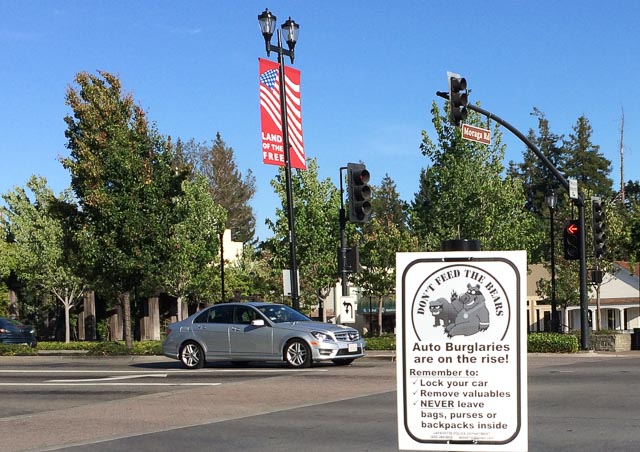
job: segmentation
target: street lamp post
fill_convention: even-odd
[[[289,233],[290,255],[290,275],[292,307],[299,311],[298,275],[297,270],[294,211],[293,200],[291,174],[290,149],[287,113],[285,82],[285,73],[284,56],[288,56],[292,64],[294,60],[294,49],[297,41],[299,25],[290,18],[281,25],[281,29],[276,29],[276,17],[267,9],[258,16],[260,28],[265,41],[267,56],[273,51],[277,52],[279,68],[282,134],[284,149],[286,193]],[[277,33],[277,46],[271,45],[271,39],[275,29]],[[281,30],[285,32],[288,49],[283,48]]]
[[[555,191],[551,190],[546,196],[546,200],[550,213],[550,250],[551,254],[550,258],[551,266],[551,332],[559,332],[559,326],[556,299],[555,263],[554,230],[554,212],[557,201],[557,197]]]

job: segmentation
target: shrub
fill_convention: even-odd
[[[530,333],[528,336],[528,353],[576,353],[578,350],[578,339],[575,335],[554,333]]]
[[[40,350],[88,350],[99,342],[91,342],[87,341],[73,342],[66,343],[64,342],[46,341],[42,341],[38,343],[37,348]]]
[[[130,354],[137,355],[162,355],[162,341],[144,341],[142,342],[133,342],[133,347]]]
[[[366,347],[367,350],[396,350],[396,340],[395,335],[382,335],[384,336],[372,337],[365,337]]]
[[[18,345],[10,344],[12,345],[4,344],[0,344],[0,356],[20,356],[37,355],[37,349],[30,347],[26,345]]]
[[[100,342],[96,343],[93,343],[89,348],[88,354],[91,355],[105,356],[118,355],[128,355],[132,354],[130,350],[123,343],[117,342]]]
[[[50,342],[48,341],[39,343],[37,348],[41,350],[85,350],[91,355],[162,355],[162,341],[143,341],[133,342],[132,350],[128,350],[122,341],[118,342],[104,341],[89,341],[71,342],[67,343],[63,342]]]

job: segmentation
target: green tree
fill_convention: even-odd
[[[169,226],[170,246],[171,251],[168,256],[166,264],[163,269],[161,281],[163,287],[168,294],[176,297],[178,320],[182,320],[182,302],[190,295],[194,295],[194,299],[201,299],[211,285],[206,283],[216,279],[214,275],[219,247],[220,230],[224,228],[226,217],[226,211],[215,203],[210,195],[208,182],[200,175],[191,181],[185,180],[182,184],[183,195],[178,198],[174,209],[176,218]]]
[[[255,193],[255,178],[250,169],[244,178],[236,163],[233,149],[228,147],[218,132],[212,145],[199,144],[192,140],[177,146],[185,156],[187,162],[192,165],[196,173],[202,174],[209,183],[210,192],[216,204],[225,208],[228,214],[226,228],[231,230],[232,240],[244,243],[253,243],[255,234],[255,216],[250,202]]]
[[[0,207],[3,217],[7,219],[5,227],[13,240],[13,250],[17,273],[22,282],[50,293],[63,305],[65,314],[65,342],[70,342],[70,311],[82,295],[85,285],[77,270],[74,240],[72,233],[55,213],[57,203],[53,193],[47,186],[44,178],[32,176],[26,186],[34,196],[32,201],[25,189],[19,187],[3,196],[8,207]]]
[[[640,204],[640,181],[635,181],[629,180],[625,185],[625,206],[629,211],[636,207]]]
[[[611,161],[605,158],[603,154],[599,152],[599,147],[591,142],[592,130],[589,120],[585,117],[580,116],[573,127],[573,133],[569,134],[569,139],[564,142],[565,162],[565,178],[576,178],[581,191],[589,192],[609,200],[613,194],[613,182],[608,176],[611,172]]]
[[[625,255],[627,259],[634,263],[640,261],[640,182],[629,180],[625,186],[625,199],[624,206],[626,222],[625,223],[628,233],[628,241],[625,246]]]
[[[114,75],[101,71],[97,76],[82,72],[75,76],[76,87],[68,87],[65,103],[72,109],[73,114],[65,117],[67,145],[71,155],[61,161],[71,174],[71,185],[79,203],[77,214],[85,237],[83,258],[93,277],[116,289],[121,295],[125,342],[128,347],[132,347],[131,326],[130,294],[133,290],[146,284],[152,288],[168,252],[167,220],[171,220],[171,208],[180,192],[181,177],[171,170],[171,154],[166,143],[149,123],[142,108],[135,104],[132,94],[122,94],[120,80]]]
[[[407,231],[409,228],[409,204],[405,201],[401,199],[397,190],[395,182],[386,173],[379,186],[372,190],[373,195],[371,200],[372,206],[372,216],[382,219],[387,223],[395,225],[400,231]]]
[[[526,199],[526,210],[536,214],[539,219],[547,213],[547,208],[545,197],[550,190],[559,188],[558,182],[536,154],[526,147],[523,153],[523,162],[518,164],[510,161],[507,175],[522,182]],[[529,130],[528,138],[549,161],[552,165],[562,172],[565,165],[565,149],[561,146],[563,137],[552,132],[548,120],[542,111],[535,108],[531,114],[538,119],[538,129],[537,134],[533,129]]]
[[[271,302],[280,300],[281,286],[279,282],[282,276],[281,271],[274,267],[273,262],[273,254],[268,250],[259,248],[255,249],[250,245],[246,244],[241,255],[238,260],[230,263],[225,279],[232,295],[236,293],[247,295],[256,299],[264,299]]]
[[[418,239],[411,234],[407,226],[408,219],[406,202],[400,199],[394,182],[387,174],[383,179],[380,186],[372,188],[372,214],[369,222],[361,226],[360,234],[356,236],[356,242],[359,248],[361,268],[359,272],[352,275],[353,283],[360,288],[362,296],[376,297],[378,302],[378,335],[382,332],[382,309],[385,298],[390,298],[395,294],[396,276],[395,268],[396,264],[396,252],[418,251]]]
[[[340,236],[339,223],[340,193],[330,179],[319,181],[318,176],[318,164],[314,158],[308,162],[306,171],[296,171],[292,176],[292,191],[294,203],[296,239],[296,257],[300,273],[301,299],[310,303],[309,291],[315,293],[318,303],[324,303],[337,280],[337,262],[336,251],[339,246]],[[282,167],[275,179],[271,180],[271,185],[282,201],[283,208],[277,208],[275,221],[270,219],[266,220],[267,226],[274,232],[274,237],[268,240],[265,245],[274,257],[274,264],[280,269],[289,268],[289,235],[286,202],[285,173]]]
[[[511,176],[503,176],[504,170],[503,162],[505,147],[502,143],[502,134],[496,125],[492,130],[492,144],[488,146],[462,139],[460,131],[448,123],[446,116],[442,115],[437,105],[433,103],[432,109],[433,123],[437,136],[435,143],[424,130],[421,151],[432,164],[421,173],[419,190],[412,205],[411,226],[418,236],[422,247],[428,250],[437,250],[443,240],[460,238],[480,240],[483,250],[507,250],[526,249],[531,254],[543,237],[543,232],[536,228],[535,218],[524,209],[525,197],[521,182]],[[470,112],[467,122],[473,125],[482,125],[479,115]]]

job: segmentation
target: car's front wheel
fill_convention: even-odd
[[[311,366],[312,358],[310,349],[307,343],[300,339],[292,339],[286,346],[284,352],[284,357],[289,367],[296,368],[307,368]]]
[[[197,343],[193,342],[186,342],[182,347],[179,354],[180,360],[184,367],[191,369],[195,369],[202,368],[205,361],[204,357],[204,353],[201,347]]]

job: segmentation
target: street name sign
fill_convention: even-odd
[[[396,253],[396,320],[399,448],[404,450],[455,451],[528,451],[527,390],[526,283],[526,251],[484,252],[457,251],[432,253]]]
[[[463,124],[461,130],[463,140],[464,139],[481,143],[489,145],[491,144],[491,131],[483,128],[472,126],[468,124]]]

